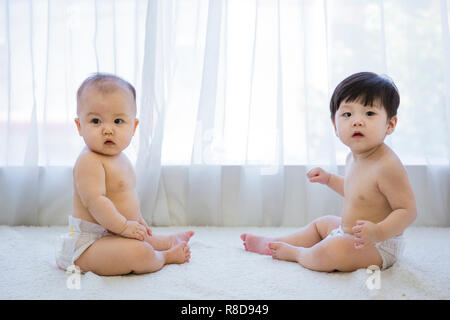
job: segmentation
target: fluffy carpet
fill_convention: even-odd
[[[68,289],[68,281],[70,275],[56,268],[54,256],[55,243],[59,235],[67,231],[67,227],[20,227],[0,226],[0,299],[206,299],[245,299],[287,299],[450,299],[450,228],[411,227],[405,232],[406,246],[404,257],[392,267],[380,272],[380,288],[370,290],[365,282],[376,274],[369,274],[364,268],[350,273],[321,273],[308,270],[295,263],[275,260],[270,257],[244,251],[239,235],[246,232],[269,236],[283,235],[292,232],[297,228],[243,228],[191,227],[196,232],[190,242],[191,252],[191,261],[183,265],[169,265],[154,274],[101,277],[89,272],[81,276],[79,289]],[[167,234],[188,229],[177,227],[153,227],[153,234]],[[76,282],[69,281],[69,287],[76,287]]]

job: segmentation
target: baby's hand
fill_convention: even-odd
[[[150,228],[144,219],[142,218],[143,217],[139,218],[139,223],[144,226],[148,235],[151,236],[152,234],[152,232]]]
[[[369,221],[358,220],[355,225],[352,229],[354,236],[355,241],[354,245],[357,250],[378,241],[377,228],[377,224],[373,223]]]
[[[129,220],[126,222],[126,226],[125,228],[120,235],[124,237],[135,239],[143,241],[145,236],[146,230],[146,228],[138,222],[136,221]]]
[[[307,173],[307,177],[308,177],[310,182],[314,183],[317,182],[328,185],[329,180],[331,175],[327,172],[321,168],[313,168]]]

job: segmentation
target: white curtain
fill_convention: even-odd
[[[89,75],[97,71],[115,73],[133,83],[140,94],[147,1],[133,0],[126,1],[78,0],[59,1],[55,0],[0,0],[0,224],[62,224],[67,222],[67,217],[71,212],[72,184],[71,168],[84,143],[75,129],[73,120],[76,116],[76,91],[83,80]],[[136,153],[137,141],[133,141],[127,152],[132,156]]]
[[[416,195],[419,209],[418,225],[450,225],[449,149],[450,143],[450,69],[449,8],[446,0],[375,0],[371,1],[253,0],[66,1],[1,1],[0,6],[0,58],[4,67],[0,71],[0,174],[1,224],[62,224],[70,209],[71,176],[70,170],[82,145],[74,126],[76,88],[86,76],[97,71],[116,73],[135,85],[138,92],[139,130],[127,152],[136,165],[139,193],[144,217],[154,225],[184,225],[257,226],[302,225],[323,214],[340,214],[342,199],[324,186],[308,183],[304,175],[309,168],[319,165],[333,172],[343,174],[342,165],[348,151],[333,134],[328,108],[331,92],[340,81],[354,72],[369,71],[388,74],[399,87],[401,98],[398,128],[387,140],[406,166]],[[56,166],[65,166],[56,172]]]

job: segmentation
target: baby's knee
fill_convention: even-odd
[[[313,221],[317,232],[318,232],[322,240],[323,239],[324,239],[328,234],[331,230],[339,226],[340,224],[340,218],[336,216],[330,215],[326,215],[328,216],[323,216],[318,218]]]
[[[339,243],[333,242],[329,242],[325,244],[327,245],[321,245],[316,247],[314,251],[314,256],[315,260],[321,263],[325,263],[336,262],[342,255],[342,249]]]
[[[137,261],[141,262],[146,261],[152,260],[155,254],[153,247],[151,245],[144,241],[136,241],[133,248],[132,252],[133,258]]]
[[[327,263],[332,259],[333,259],[333,254],[331,250],[327,247],[319,247],[321,246],[314,248],[311,253],[312,259],[319,265],[323,265]]]
[[[332,215],[324,215],[326,216],[322,216],[314,220],[314,222],[325,223],[329,224],[329,223],[333,224],[338,223],[340,223],[340,217]]]
[[[341,270],[345,269],[345,267],[350,262],[348,261],[349,257],[347,248],[339,242],[333,242],[335,243],[330,243],[322,248],[318,253],[318,258],[322,264],[326,266],[328,270],[326,271]]]

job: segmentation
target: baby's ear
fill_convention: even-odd
[[[79,118],[75,118],[74,120],[78,130],[80,136],[82,136],[81,132],[81,128],[79,120]]]
[[[389,135],[393,133],[395,129],[398,119],[397,116],[393,116],[390,120],[389,118],[388,126],[386,134]]]
[[[133,136],[139,123],[139,121],[136,117],[134,127],[133,134]]]
[[[336,136],[339,137],[336,126],[335,121],[334,119],[330,120],[332,121],[332,123],[335,133]]]

